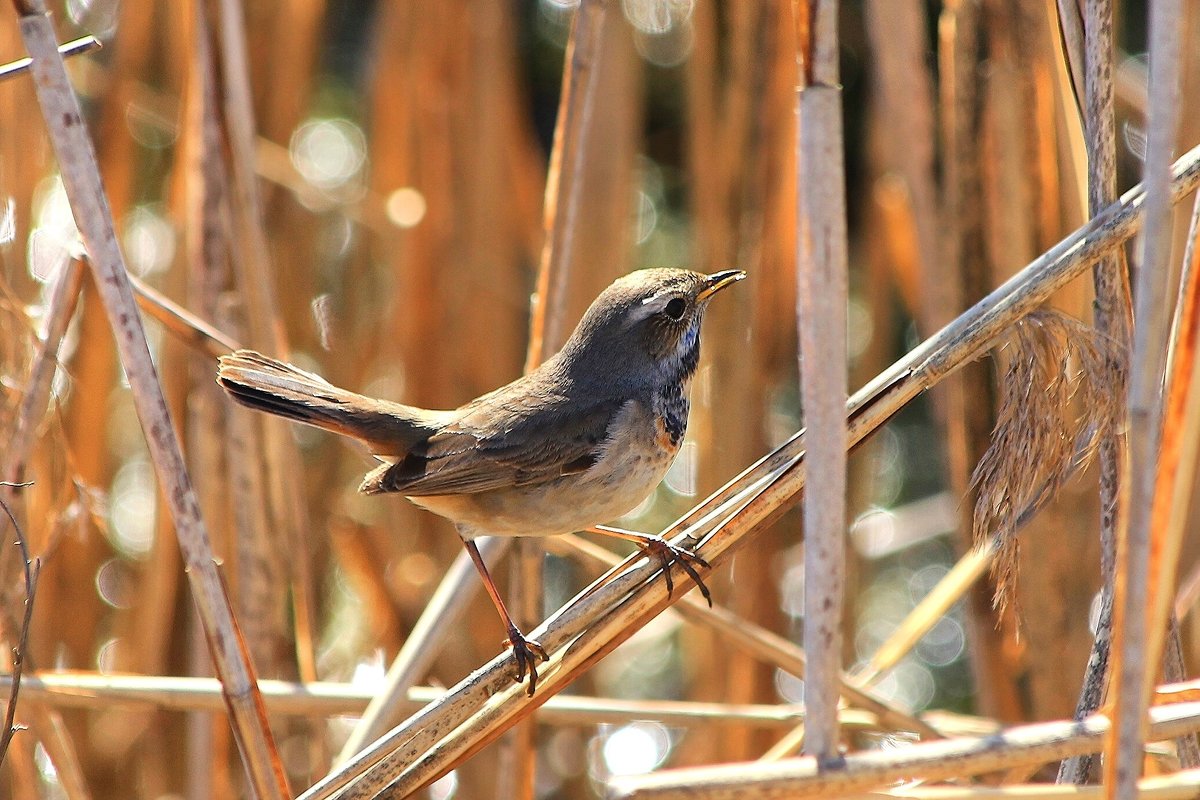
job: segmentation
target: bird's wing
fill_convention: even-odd
[[[409,496],[425,496],[475,493],[517,486],[536,485],[569,474],[583,472],[596,463],[602,453],[612,420],[627,401],[617,399],[596,401],[581,405],[561,396],[533,395],[518,400],[488,396],[463,409],[464,415],[415,448],[404,459],[380,467],[368,475],[359,489],[366,493],[399,492]]]

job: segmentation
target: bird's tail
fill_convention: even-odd
[[[251,408],[311,425],[365,442],[376,455],[402,457],[417,444],[435,433],[447,412],[430,411],[366,397],[337,387],[318,376],[252,350],[240,350],[219,359],[217,382],[238,402]]]

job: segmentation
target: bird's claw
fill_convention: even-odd
[[[504,644],[512,650],[517,669],[515,680],[519,683],[524,681],[527,672],[529,676],[528,696],[532,697],[536,689],[538,677],[537,670],[537,662],[548,662],[548,654],[539,642],[527,638],[516,627],[510,627]]]
[[[661,565],[669,596],[673,593],[674,585],[671,570],[672,564],[678,564],[695,583],[711,608],[713,604],[710,592],[698,573],[697,568],[711,569],[709,563],[691,550],[673,544],[660,536],[651,536],[639,541],[639,546],[646,555],[657,559]]]

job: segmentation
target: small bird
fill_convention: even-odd
[[[220,358],[217,382],[240,404],[362,441],[381,464],[367,474],[359,489],[366,494],[397,493],[454,523],[506,628],[519,682],[529,673],[528,695],[532,696],[537,686],[537,663],[548,659],[543,647],[516,628],[473,541],[478,536],[550,536],[571,532],[624,515],[644,500],[663,478],[680,448],[688,420],[690,382],[698,364],[702,318],[714,294],[746,277],[742,270],[728,270],[705,276],[682,268],[639,269],[613,282],[591,305],[562,349],[529,373],[454,410],[429,410],[366,397],[337,387],[314,374],[247,349]],[[632,541],[662,564],[669,591],[673,590],[670,567],[677,562],[710,598],[694,566],[709,567],[698,555],[655,536],[606,528],[606,532]]]

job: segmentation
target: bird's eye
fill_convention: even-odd
[[[663,307],[663,313],[670,319],[678,321],[683,317],[686,305],[682,298],[673,298]]]

